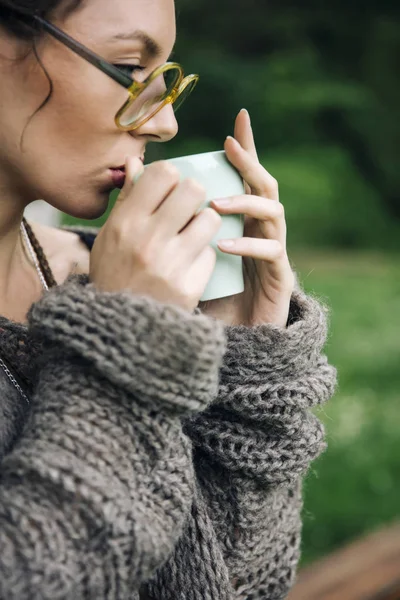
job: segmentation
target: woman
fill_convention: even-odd
[[[177,106],[195,84],[196,77],[183,78],[179,67],[164,67],[175,42],[174,0],[75,0],[69,3],[56,0],[0,0],[0,190],[0,342],[0,598],[10,600],[71,599],[284,599],[294,580],[300,545],[301,478],[324,447],[322,426],[309,409],[332,396],[336,373],[321,353],[326,337],[325,310],[296,288],[286,252],[286,228],[276,182],[257,161],[249,117],[243,110],[236,120],[235,137],[225,140],[226,154],[247,181],[249,194],[196,213],[204,200],[204,190],[192,181],[179,182],[178,173],[163,161],[150,166],[135,186],[132,180],[141,167],[147,142],[166,142],[178,133],[172,103]],[[220,213],[246,213],[245,238],[220,249],[245,256],[246,292],[199,307],[199,300],[214,267],[215,255],[209,244],[220,225]],[[91,219],[105,212],[110,190],[118,184],[123,190],[106,224],[98,233],[85,230],[75,232],[28,225],[23,218],[24,207],[39,196],[70,215]],[[143,90],[130,76],[138,82],[151,81]]]

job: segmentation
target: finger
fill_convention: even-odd
[[[125,164],[125,171],[126,175],[124,185],[121,190],[117,197],[116,204],[123,203],[127,197],[128,194],[134,185],[135,181],[144,170],[144,166],[142,162],[139,158],[135,157],[127,157]]]
[[[134,184],[136,180],[144,171],[144,166],[141,160],[136,157],[128,157],[126,161],[125,169],[126,173],[126,182],[128,182],[128,186],[130,184]]]
[[[237,116],[235,121],[234,136],[241,145],[246,151],[258,161],[258,157],[255,143],[249,115],[248,111],[246,109],[242,109]],[[252,191],[249,185],[245,181],[245,190],[247,194],[251,194]]]
[[[282,204],[273,200],[251,195],[242,195],[240,196],[223,199],[213,200],[210,205],[221,215],[236,214],[242,214],[258,221],[261,233],[265,239],[275,239],[286,245],[286,239],[287,231],[284,208]]]
[[[206,190],[202,185],[192,178],[187,178],[180,183],[171,193],[154,214],[153,218],[158,234],[165,239],[177,234],[190,223],[195,216],[197,212],[206,202]]]
[[[123,201],[124,205],[123,210],[127,211],[126,216],[129,217],[130,212],[133,219],[136,215],[147,216],[151,216],[159,207],[174,189],[179,185],[180,179],[180,174],[177,168],[167,161],[158,161],[149,165],[132,186],[128,180],[127,187],[127,191],[123,190]],[[133,175],[129,174],[130,179]]]
[[[243,214],[261,221],[271,220],[278,222],[285,222],[285,211],[283,205],[279,202],[270,199],[252,195],[241,195],[227,198],[211,200],[211,205],[221,214]]]
[[[189,269],[187,273],[188,285],[194,288],[194,295],[198,298],[202,295],[215,267],[216,261],[216,251],[209,245],[201,250],[198,255],[189,262]]]
[[[239,113],[237,117],[235,122],[234,137],[247,152],[254,158],[258,161],[258,156],[251,123],[250,115],[246,109],[242,109]]]
[[[276,240],[269,240],[254,238],[240,238],[232,240],[221,240],[217,242],[219,249],[223,252],[229,254],[238,255],[264,261],[270,263],[275,262],[285,257],[286,251],[282,243]]]
[[[221,218],[216,211],[209,207],[207,207],[199,213],[177,237],[178,246],[186,264],[190,264],[203,250],[205,246],[209,245],[221,227]]]
[[[252,156],[245,150],[241,146],[238,141],[229,136],[225,142],[225,150],[228,158],[232,164],[239,172],[244,180],[248,183],[251,188],[252,194],[275,200],[279,200],[279,193],[278,184],[275,178]]]

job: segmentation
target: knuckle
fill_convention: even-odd
[[[221,225],[222,221],[222,216],[213,209],[211,207],[207,207],[202,211],[203,213],[205,218],[209,221],[211,225],[215,227],[219,227]]]
[[[198,181],[192,178],[186,178],[183,183],[189,192],[194,195],[200,197],[205,197],[206,195],[206,191],[205,187],[201,185]]]
[[[112,245],[118,248],[122,248],[126,247],[130,240],[131,234],[128,238],[128,227],[123,223],[125,222],[115,219],[110,219],[107,223],[106,230]]]
[[[164,269],[156,274],[157,280],[161,283],[163,287],[171,292],[175,295],[180,295],[180,282],[178,278],[173,271],[169,271]]]
[[[137,261],[141,267],[148,269],[155,268],[156,260],[158,254],[154,244],[151,240],[145,243],[142,243],[139,247],[135,248],[134,253]]]
[[[180,178],[180,174],[178,170],[174,165],[167,161],[160,161],[148,166],[148,170],[154,171],[154,175],[162,178],[167,179],[172,182],[178,182]]]
[[[275,258],[279,259],[283,257],[285,252],[284,246],[277,240],[272,240],[272,252]]]
[[[275,212],[276,218],[280,220],[285,218],[285,209],[282,203],[278,202],[275,207]]]
[[[197,296],[193,282],[187,275],[179,278],[174,281],[174,287],[180,297],[186,304],[190,305],[197,300],[196,296]]]
[[[278,191],[279,187],[279,184],[276,178],[272,176],[271,177],[270,184],[274,191]]]
[[[193,286],[188,282],[184,283],[181,283],[179,287],[179,291],[180,295],[186,304],[189,305],[196,304],[197,299],[197,295],[195,290]]]

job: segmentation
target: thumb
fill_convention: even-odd
[[[128,195],[132,188],[135,184],[137,180],[144,171],[144,166],[142,162],[139,158],[135,157],[127,157],[125,164],[125,173],[126,175],[124,185],[117,199],[117,203],[123,202]]]
[[[144,166],[142,162],[139,158],[135,157],[127,157],[126,164],[126,180],[130,181],[132,185],[135,184],[138,178],[144,170]]]

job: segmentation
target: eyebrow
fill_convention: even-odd
[[[146,52],[150,57],[155,58],[159,57],[162,53],[162,49],[160,45],[152,38],[144,32],[140,30],[137,30],[132,32],[120,33],[114,36],[113,36],[112,40],[123,40],[134,41],[138,40],[142,42],[145,48]]]

